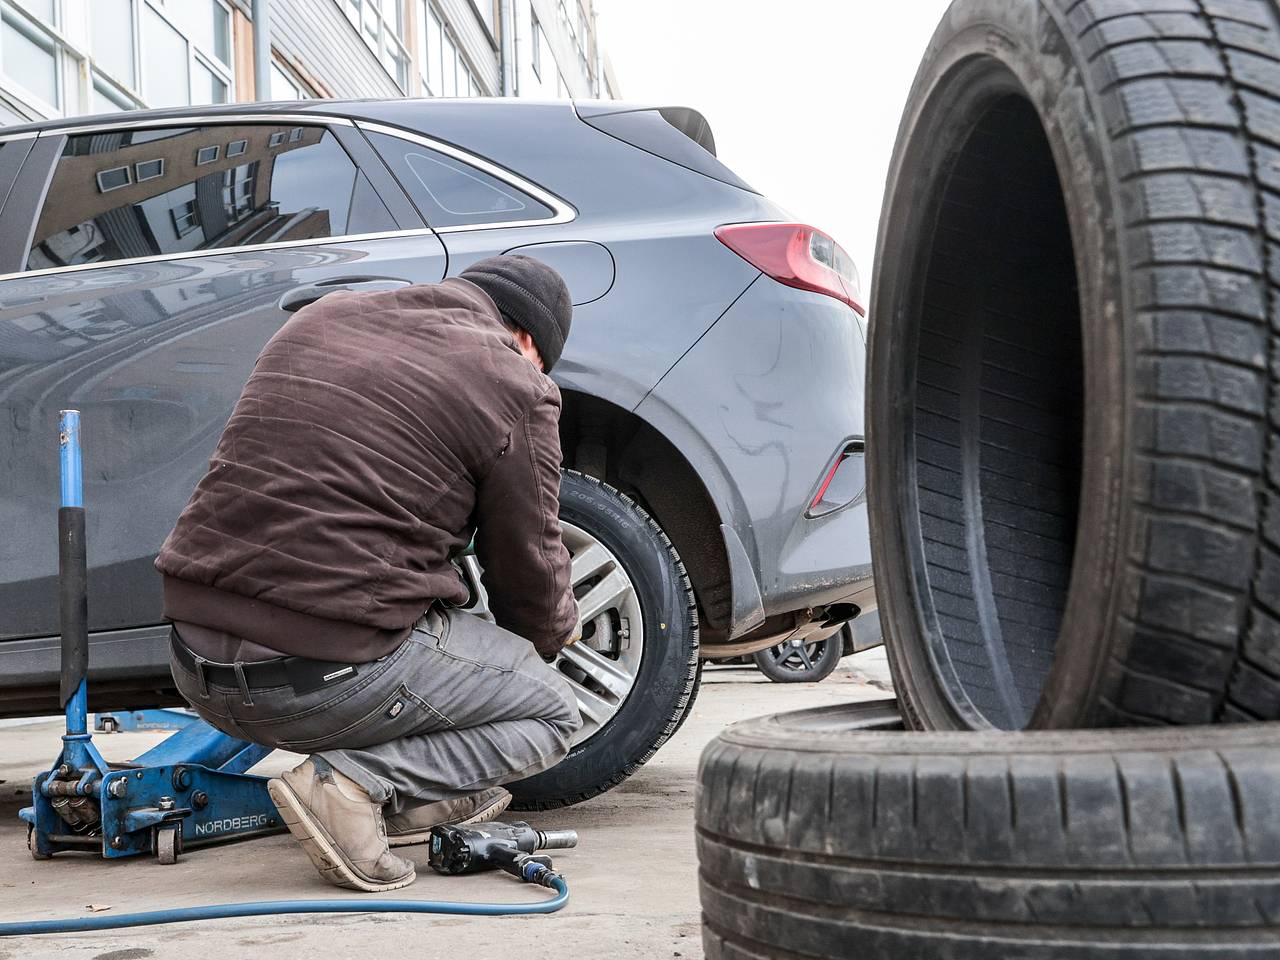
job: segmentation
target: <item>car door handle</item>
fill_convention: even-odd
[[[352,276],[334,278],[293,288],[282,295],[278,302],[279,309],[290,312],[294,312],[336,291],[350,291],[369,292],[388,291],[410,285],[410,281],[393,277]]]

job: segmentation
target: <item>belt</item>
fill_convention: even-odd
[[[359,672],[355,664],[316,660],[309,658],[287,656],[264,661],[238,662],[234,664],[215,663],[198,656],[183,644],[174,630],[171,634],[171,644],[175,658],[180,664],[200,678],[202,685],[209,684],[238,689],[261,689],[290,685],[298,695],[354,678]]]

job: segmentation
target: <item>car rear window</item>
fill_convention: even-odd
[[[454,157],[406,139],[374,131],[365,131],[371,142],[389,166],[425,219],[432,227],[455,227],[547,219],[555,216],[555,211],[511,184]]]
[[[714,138],[709,124],[698,111],[683,107],[661,107],[581,117],[587,124],[628,144],[706,176],[751,192],[756,192],[717,158]]]

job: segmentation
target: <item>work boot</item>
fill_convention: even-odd
[[[492,787],[460,798],[413,805],[401,812],[386,818],[386,827],[390,846],[395,847],[428,842],[432,827],[440,825],[479,823],[493,820],[505,810],[512,800],[511,794],[503,787]]]
[[[361,787],[321,758],[312,758],[268,783],[268,791],[289,830],[299,842],[321,875],[336,886],[370,892],[383,892],[407,886],[417,879],[414,864],[390,853],[381,806]]]

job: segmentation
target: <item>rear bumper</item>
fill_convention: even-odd
[[[723,522],[734,595],[730,638],[739,637],[767,617],[808,607],[872,597],[868,518],[864,493],[827,515],[811,519],[804,514],[834,457],[847,441],[863,437],[864,339],[855,314],[845,305],[829,297],[793,289],[761,276],[651,391],[635,411],[676,445],[702,478]]]

